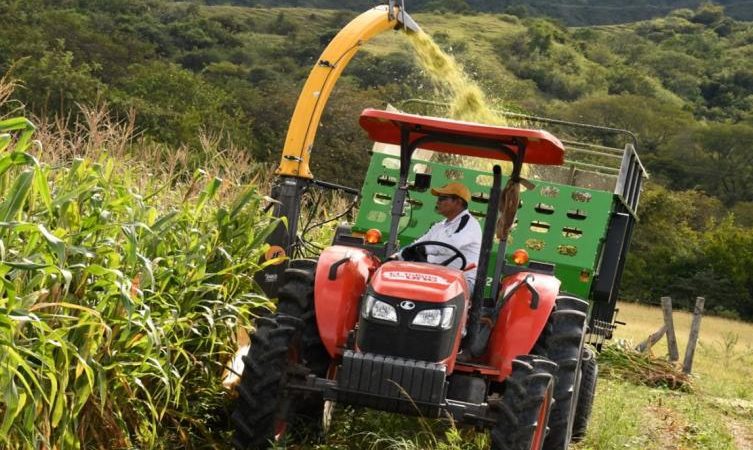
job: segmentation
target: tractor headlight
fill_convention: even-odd
[[[449,329],[452,325],[454,311],[454,307],[446,307],[441,309],[431,309],[423,310],[417,313],[412,323],[414,325],[434,328]]]
[[[370,295],[366,297],[362,311],[362,316],[365,318],[372,318],[397,323],[397,313],[395,308],[391,305],[375,298]]]
[[[371,309],[371,317],[382,320],[393,322],[397,322],[397,316],[396,309],[391,305],[385,302],[379,300],[375,300]]]

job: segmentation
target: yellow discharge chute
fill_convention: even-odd
[[[317,63],[310,73],[300,95],[290,123],[277,175],[313,179],[309,165],[310,154],[323,110],[334,86],[342,72],[361,46],[370,39],[386,30],[403,28],[409,31],[418,32],[419,28],[409,15],[392,4],[373,8],[356,17],[335,36],[321,55]]]

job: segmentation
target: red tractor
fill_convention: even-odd
[[[435,418],[448,412],[456,422],[491,430],[492,449],[565,449],[570,442],[578,396],[589,303],[562,293],[552,264],[529,262],[523,266],[490,256],[494,246],[497,255],[505,255],[506,235],[516,218],[523,164],[562,165],[564,147],[558,139],[544,131],[499,127],[376,110],[364,110],[359,123],[374,142],[400,145],[399,177],[394,185],[387,243],[378,242],[379,232],[359,235],[343,232],[314,260],[292,260],[277,289],[278,303],[276,313],[258,320],[238,390],[239,396],[232,418],[236,428],[234,445],[239,448],[262,448],[282,436],[293,417],[320,422],[325,401]],[[455,255],[463,261],[462,269],[425,263],[391,260],[387,257],[398,249],[399,225],[411,192],[429,188],[431,175],[411,172],[411,157],[418,147],[436,152],[508,162],[512,168],[503,190],[500,165],[493,166],[491,188],[484,195],[488,203],[477,270],[479,274],[492,273],[491,289],[479,281],[471,292],[463,274],[470,269],[459,250]]]

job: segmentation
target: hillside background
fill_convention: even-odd
[[[587,25],[623,23],[649,19],[667,14],[674,10],[688,8],[694,9],[707,2],[700,0],[639,0],[627,3],[618,0],[431,0],[410,0],[405,2],[406,8],[409,12],[434,12],[438,11],[459,12],[487,12],[534,16],[544,16],[560,20],[569,25]],[[245,6],[288,6],[355,10],[360,11],[379,3],[370,0],[206,0],[206,4],[231,4]],[[753,1],[720,0],[715,3],[725,6],[728,15],[739,20],[753,20]]]
[[[639,136],[639,152],[652,177],[641,202],[641,218],[623,283],[623,297],[652,303],[665,294],[687,304],[697,295],[705,295],[709,310],[732,317],[753,318],[753,204],[753,27],[746,3],[699,4],[693,1],[637,2],[626,8],[615,2],[548,2],[547,12],[556,19],[540,17],[543,2],[437,0],[408,2],[415,19],[446,51],[454,55],[500,108],[627,129]],[[129,145],[147,144],[170,157],[178,148],[188,156],[180,162],[184,170],[199,168],[212,158],[203,145],[208,138],[219,148],[241,148],[257,162],[275,164],[302,83],[324,46],[345,23],[374,2],[295,1],[175,2],[160,0],[25,0],[11,0],[0,3],[0,72],[21,82],[0,115],[33,115],[40,124],[63,123],[74,127],[84,106],[99,105],[114,119],[134,118],[138,133]],[[364,107],[381,107],[411,98],[443,100],[416,64],[407,41],[399,34],[386,34],[367,44],[347,69],[329,103],[316,141],[313,169],[317,178],[358,187],[367,164],[369,145],[355,120]]]

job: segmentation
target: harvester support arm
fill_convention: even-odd
[[[274,201],[273,217],[286,218],[286,223],[278,225],[267,240],[271,248],[268,255],[289,256],[297,235],[298,221],[301,210],[301,197],[314,179],[309,167],[310,153],[324,108],[336,82],[347,65],[362,45],[376,35],[390,29],[404,29],[418,33],[420,29],[405,11],[395,5],[395,1],[391,0],[389,4],[373,8],[356,17],[337,34],[326,48],[311,71],[299,97],[290,123],[276,179],[271,194]],[[276,297],[287,262],[269,266],[257,273],[256,279],[269,297]]]
[[[390,2],[390,6],[384,5],[373,8],[359,15],[344,27],[333,39],[326,48],[311,71],[298,99],[289,127],[280,164],[277,171],[278,175],[309,179],[313,178],[309,166],[310,154],[323,110],[336,82],[347,65],[363,44],[373,37],[386,30],[403,28],[416,32],[420,30],[408,14]]]

